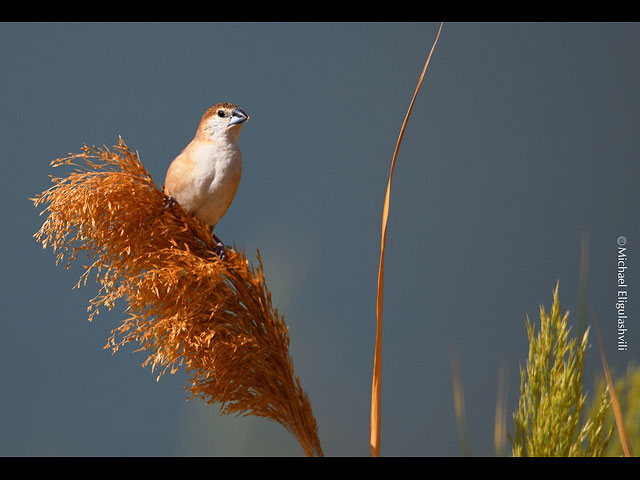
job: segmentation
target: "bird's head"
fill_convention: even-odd
[[[233,104],[225,102],[221,102],[209,108],[203,116],[198,129],[198,133],[202,135],[207,139],[212,140],[223,138],[230,138],[232,141],[237,142],[242,125],[249,117],[241,108]]]

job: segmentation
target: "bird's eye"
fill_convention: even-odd
[[[225,114],[223,110],[218,110],[217,115],[222,118],[226,115]]]

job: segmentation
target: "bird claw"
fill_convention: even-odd
[[[168,197],[165,203],[164,210],[166,210],[171,207],[173,207],[176,203],[176,201],[172,196],[168,196]]]
[[[217,245],[214,251],[221,261],[224,261],[226,257],[225,246],[223,242],[213,233],[213,227],[211,230],[212,236]]]
[[[225,246],[221,243],[218,243],[218,244],[214,250],[214,253],[218,256],[221,261],[224,261],[226,258]]]

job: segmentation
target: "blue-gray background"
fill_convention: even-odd
[[[296,371],[310,397],[326,456],[368,456],[370,397],[382,204],[395,142],[438,23],[175,23],[4,23],[0,25],[0,130],[2,137],[2,332],[0,336],[0,455],[302,455],[299,445],[279,424],[258,418],[224,417],[198,401],[186,402],[184,373],[161,378],[139,366],[146,356],[131,347],[114,355],[102,349],[110,330],[123,318],[124,303],[88,324],[86,308],[97,287],[71,290],[81,272],[80,265],[68,271],[54,265],[54,255],[31,239],[44,219],[27,199],[49,187],[50,161],[89,144],[113,145],[121,134],[160,185],[170,160],[190,141],[204,109],[222,100],[240,104],[252,117],[242,132],[243,178],[234,203],[216,231],[227,242],[243,247],[252,259],[260,247],[274,301],[290,328],[291,352]],[[519,386],[518,366],[526,360],[525,314],[536,320],[540,303],[549,306],[558,279],[563,308],[576,312],[582,231],[590,238],[589,302],[600,320],[611,365],[618,374],[639,357],[640,265],[633,261],[640,244],[638,217],[640,83],[639,24],[446,23],[404,137],[392,186],[383,317],[382,456],[460,455],[453,405],[450,352],[458,352],[465,392],[472,455],[494,455],[493,431],[498,373],[502,363],[508,370],[508,412],[515,410]],[[615,351],[616,237],[629,239],[629,352]],[[600,366],[594,334],[584,377],[590,391]]]

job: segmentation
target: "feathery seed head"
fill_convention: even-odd
[[[127,317],[114,329],[105,347],[116,351],[129,342],[135,342],[149,355],[143,364],[159,370],[158,378],[167,371],[173,373],[183,366],[190,378],[187,388],[191,395],[209,403],[220,403],[222,413],[261,416],[278,422],[295,436],[307,455],[323,455],[309,400],[294,372],[288,351],[289,338],[284,319],[272,305],[259,252],[257,266],[252,266],[243,252],[228,248],[224,264],[213,251],[216,245],[209,228],[179,205],[166,209],[166,195],[154,183],[138,157],[120,139],[114,150],[85,146],[82,153],[55,160],[52,166],[73,165],[77,169],[66,177],[52,179],[54,185],[33,199],[35,206],[46,205],[47,218],[34,237],[45,247],[51,246],[57,255],[56,262],[66,262],[67,267],[83,252],[91,262],[76,285],[86,284],[89,274],[95,274],[100,286],[99,294],[90,301],[90,321],[103,305],[110,310],[118,299],[125,299]]]

